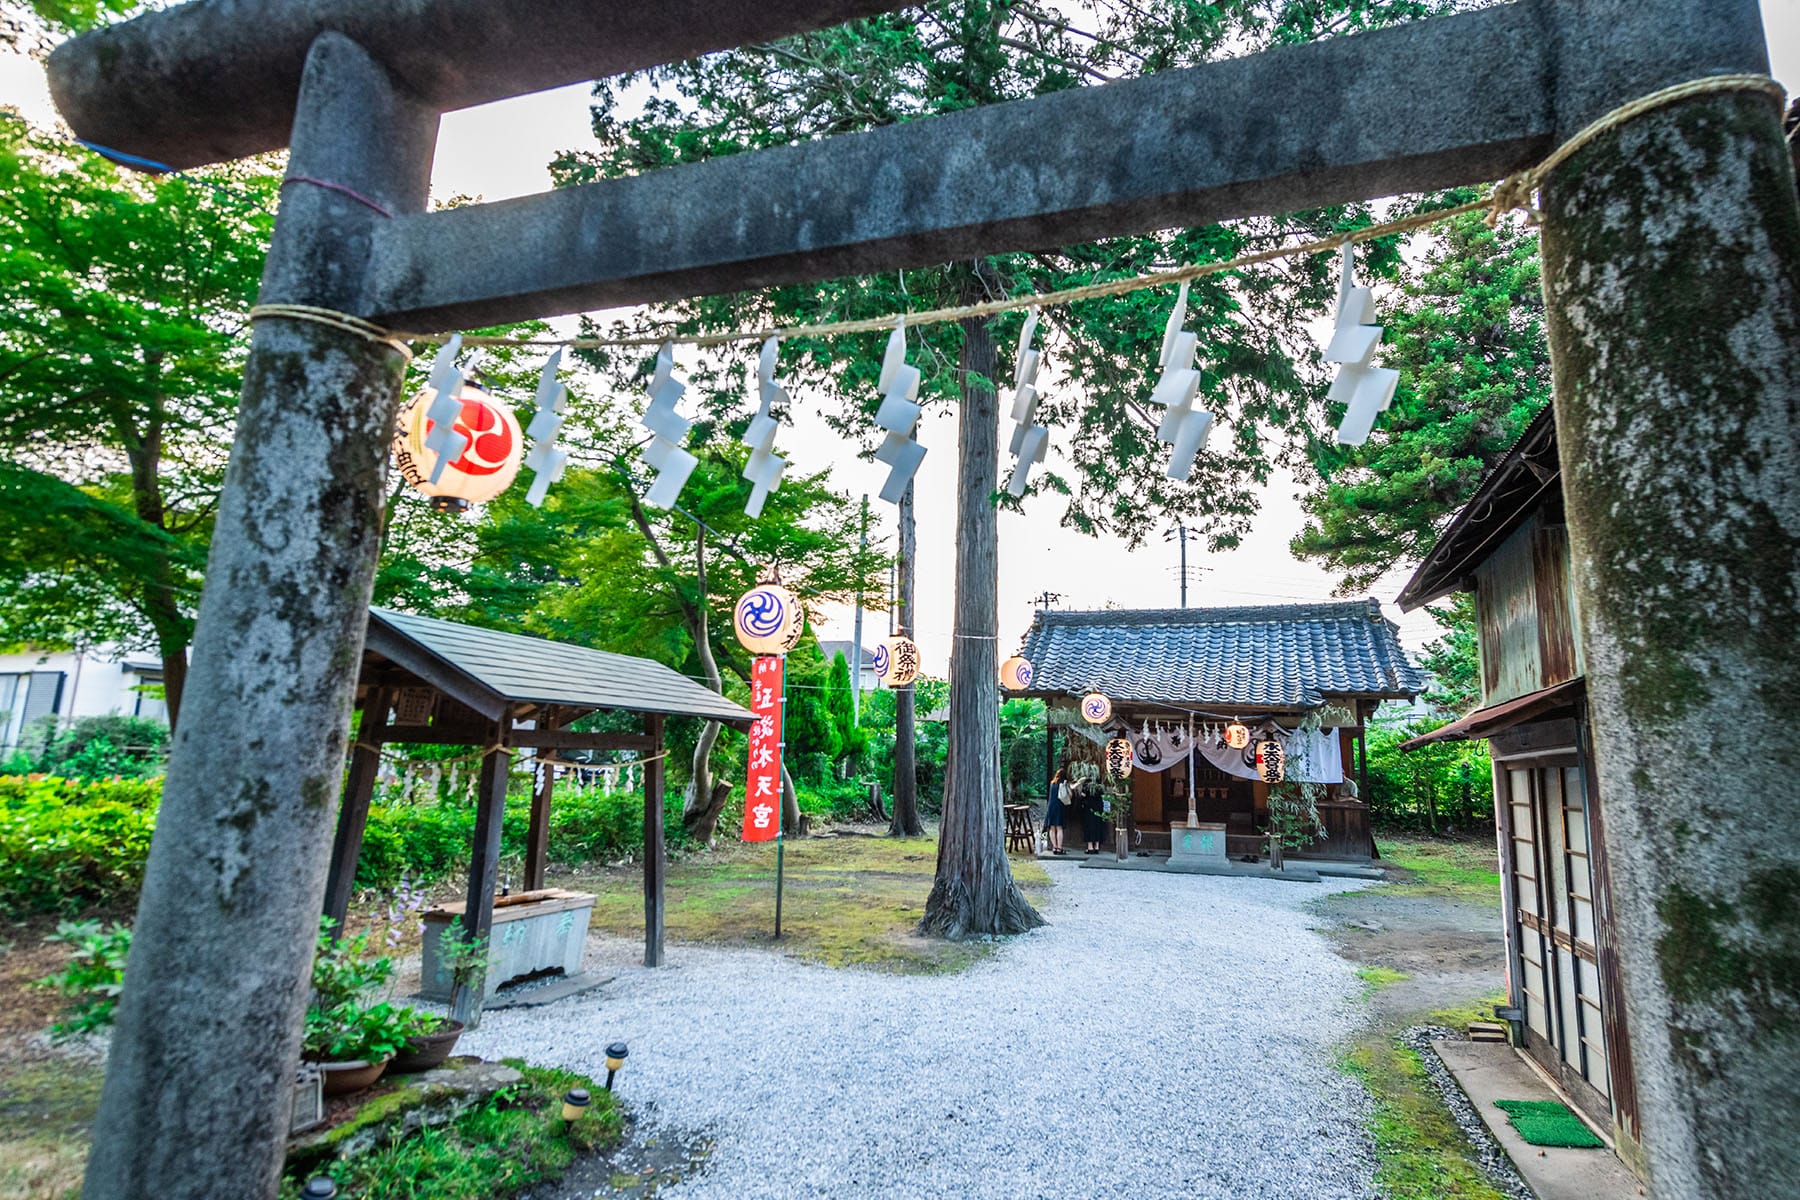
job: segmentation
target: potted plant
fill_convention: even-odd
[[[369,1006],[353,1001],[328,1009],[312,1009],[307,1013],[303,1056],[320,1068],[326,1096],[343,1095],[370,1086],[381,1076],[390,1061],[405,1043],[412,1010],[398,1010],[384,1001]]]
[[[402,1047],[388,1066],[389,1071],[395,1073],[418,1073],[439,1066],[447,1059],[464,1030],[464,1024],[455,1020],[410,1008],[399,1010],[406,1036]]]

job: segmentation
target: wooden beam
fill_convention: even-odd
[[[542,773],[533,795],[527,837],[523,890],[528,892],[543,889],[547,860],[548,838],[555,767],[549,763],[540,761],[537,769]],[[541,713],[541,723],[547,726],[554,724],[556,713],[552,707]]]
[[[376,613],[370,613],[367,627],[365,648],[376,652],[445,694],[457,700],[489,720],[498,720],[507,710],[509,702],[506,697],[389,626]]]
[[[329,867],[322,915],[334,920],[336,933],[341,936],[354,886],[354,878],[374,787],[378,777],[382,731],[385,727],[391,694],[387,689],[376,689],[364,704],[361,730],[351,756],[351,762],[342,796]]]
[[[644,719],[646,735],[653,740],[654,748],[644,768],[644,833],[645,967],[662,966],[664,950],[666,851],[664,827],[664,761],[661,756],[664,720],[661,714],[647,714]]]
[[[380,226],[365,293],[373,320],[400,329],[436,331],[868,273],[1496,180],[1540,161],[1557,143],[1608,109],[1656,89],[1709,73],[1767,70],[1756,0],[1522,0],[1488,9],[888,126],[498,202],[399,217]],[[1283,119],[1278,97],[1305,97],[1303,118]]]
[[[500,853],[506,787],[511,751],[504,743],[505,721],[497,721],[490,727],[491,749],[482,759],[477,796],[477,813],[464,914],[464,936],[471,939],[486,939],[491,932]],[[460,989],[453,1017],[467,1024],[478,1017],[485,986],[484,978]]]
[[[571,749],[626,750],[648,753],[655,743],[645,735],[616,733],[584,733],[560,730],[517,729],[508,731],[507,744],[516,749]],[[466,733],[440,732],[430,727],[387,726],[382,732],[384,741],[397,744],[440,745],[473,745]]]

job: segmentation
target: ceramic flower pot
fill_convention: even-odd
[[[432,1033],[408,1038],[405,1045],[389,1064],[388,1069],[395,1073],[418,1073],[437,1067],[447,1059],[464,1030],[464,1024],[447,1019],[443,1027]]]
[[[384,1058],[377,1061],[354,1060],[345,1062],[321,1062],[314,1064],[321,1073],[323,1094],[328,1097],[349,1094],[371,1086],[386,1070],[391,1058]]]

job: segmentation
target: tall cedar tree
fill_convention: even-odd
[[[642,72],[597,84],[594,124],[600,150],[566,155],[555,167],[561,183],[580,183],[823,137],[1225,57],[1281,41],[1303,41],[1441,10],[1449,4],[1249,0],[1204,6],[1173,0],[1092,0],[1050,8],[1018,0],[957,0]],[[1039,409],[1067,465],[1037,476],[1032,495],[1061,497],[1064,524],[1137,543],[1173,516],[1207,533],[1216,548],[1237,544],[1255,512],[1255,493],[1318,416],[1317,357],[1303,329],[1332,299],[1331,263],[1315,260],[1260,267],[1194,283],[1188,326],[1201,336],[1202,400],[1224,423],[1187,484],[1166,479],[1167,456],[1146,406],[1173,288],[1102,299],[1044,313],[1050,390]],[[927,371],[922,397],[960,406],[959,533],[949,769],[935,882],[921,929],[950,936],[1020,931],[1040,922],[1013,884],[1002,841],[996,717],[996,521],[999,462],[995,381],[1007,367],[995,350],[1016,338],[1021,314],[915,330],[909,358]],[[674,323],[692,330],[866,316],[1053,289],[1190,262],[1224,259],[1298,235],[1314,236],[1370,220],[1365,209],[1335,210],[922,267],[905,272],[700,299],[646,314],[626,328]],[[883,336],[794,339],[783,347],[783,369],[798,381],[828,386],[843,399],[836,423],[868,447]],[[1367,250],[1366,270],[1392,271],[1396,248],[1377,244]],[[654,91],[640,115],[625,111],[626,88],[647,82]]]
[[[153,649],[161,656],[170,719],[178,717],[199,582],[238,402],[248,311],[257,292],[279,181],[266,162],[244,162],[186,179],[129,174],[94,155],[31,132],[16,117],[0,115],[0,287],[8,301],[0,310],[0,643],[66,644],[105,641]]]
[[[1302,501],[1310,519],[1291,545],[1296,556],[1316,558],[1339,575],[1343,591],[1360,592],[1396,566],[1421,560],[1443,524],[1474,493],[1486,471],[1498,461],[1552,396],[1536,235],[1513,221],[1491,229],[1479,214],[1467,214],[1437,228],[1417,265],[1404,264],[1398,293],[1380,306],[1385,335],[1384,362],[1402,373],[1395,400],[1363,447],[1318,444],[1306,479],[1312,486]],[[1430,610],[1446,635],[1428,646],[1423,663],[1436,682],[1427,699],[1453,715],[1466,711],[1480,698],[1473,606],[1466,596]],[[1433,199],[1434,205],[1456,204],[1475,193],[1457,191]]]

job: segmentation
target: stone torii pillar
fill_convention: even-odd
[[[537,1],[198,0],[65,43],[48,64],[56,103],[80,137],[182,168],[292,146],[291,169],[261,297],[425,332],[904,267],[1493,180],[1533,165],[1575,131],[1619,104],[1698,76],[1767,70],[1756,0],[1518,0],[1476,12],[511,201],[424,212],[438,112],[900,8],[897,0]],[[1779,1073],[1798,1048],[1794,877],[1800,876],[1800,814],[1785,716],[1794,711],[1796,358],[1794,188],[1770,101],[1748,94],[1701,98],[1640,119],[1595,142],[1548,180],[1544,257],[1570,518],[1611,856],[1621,888],[1617,915],[1648,1168],[1658,1196],[1732,1199],[1776,1195],[1795,1175],[1794,1090]],[[310,955],[380,530],[382,486],[402,367],[395,349],[340,329],[286,317],[258,323],[199,616],[185,718],[173,747],[86,1184],[87,1197],[269,1197],[278,1172]],[[1308,96],[1303,116],[1283,121],[1270,98]]]

